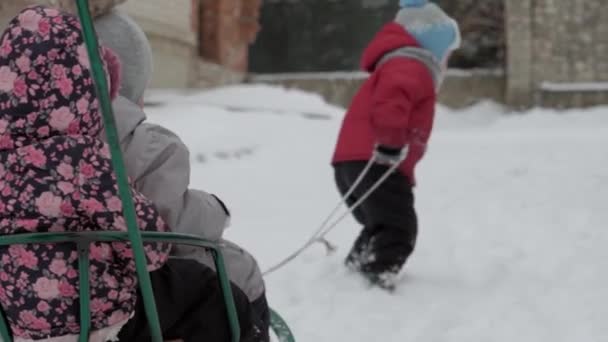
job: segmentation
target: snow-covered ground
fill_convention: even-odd
[[[336,254],[327,257],[322,246],[314,246],[300,258],[267,279],[270,304],[286,317],[299,341],[492,342],[608,342],[608,112],[608,108],[562,112],[535,110],[525,113],[507,113],[497,105],[484,103],[459,112],[440,108],[428,155],[418,168],[419,184],[416,191],[421,233],[418,247],[395,294],[390,294],[374,288],[342,267],[342,260],[358,230],[353,220],[344,221],[329,238],[340,247]],[[199,94],[153,93],[151,100],[165,105],[147,108],[151,120],[166,125],[181,135],[192,151],[192,185],[220,194],[230,204],[234,217],[227,236],[245,246],[258,256],[263,270],[281,259],[303,243],[338,200],[329,163],[343,110],[327,105],[317,96],[265,86],[240,86]]]

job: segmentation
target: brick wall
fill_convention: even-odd
[[[259,30],[258,18],[262,0],[201,0],[200,5],[200,55],[205,59],[223,66],[234,71],[243,72],[248,71],[248,54],[249,46],[255,39]]]

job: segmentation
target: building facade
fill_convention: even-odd
[[[118,5],[128,13],[143,29],[150,40],[154,54],[155,70],[151,86],[157,88],[177,88],[206,87],[239,82],[244,79],[248,68],[248,47],[255,38],[259,29],[258,19],[261,0],[90,0],[91,7],[95,15],[101,15],[113,7]],[[74,9],[74,0],[0,0],[0,26],[4,26],[22,8],[31,4],[45,4],[70,10]]]
[[[505,0],[507,13],[507,102],[517,106],[543,105],[557,107],[583,106],[608,103],[608,6],[605,0]]]

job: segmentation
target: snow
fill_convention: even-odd
[[[541,85],[541,89],[545,91],[556,92],[570,92],[574,91],[581,92],[593,92],[608,91],[608,82],[542,82]]]
[[[343,267],[342,261],[359,229],[351,218],[339,226],[329,238],[340,247],[336,254],[327,256],[322,246],[315,246],[291,264],[266,279],[270,304],[286,318],[300,341],[308,341],[527,342],[608,341],[608,289],[608,211],[606,207],[608,195],[608,108],[564,111],[537,109],[524,113],[512,113],[496,104],[482,103],[466,110],[454,111],[440,107],[428,155],[418,168],[419,186],[415,189],[420,225],[419,244],[394,295],[375,289]],[[154,93],[150,101],[165,104],[147,108],[151,120],[165,125],[180,134],[192,150],[192,185],[219,194],[230,205],[234,218],[226,236],[253,251],[264,270],[300,246],[338,200],[329,163],[343,110],[322,103],[317,96],[265,86],[238,86],[198,94]],[[325,114],[321,119],[300,114],[311,111]],[[239,112],[223,107],[238,106]]]

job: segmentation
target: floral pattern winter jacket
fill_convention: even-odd
[[[102,128],[101,114],[96,96],[88,58],[77,18],[50,8],[32,7],[23,11],[12,21],[0,40],[0,235],[36,232],[113,230],[126,230],[114,175],[107,145],[97,138]],[[79,331],[77,252],[73,244],[40,244],[0,247],[0,303],[16,338],[36,340],[45,338],[77,335]],[[137,279],[131,249],[127,243],[91,243],[90,248],[91,307],[92,329],[99,330],[120,326],[126,322],[135,309]],[[167,227],[152,204],[139,193],[132,190],[140,229],[151,231],[166,231]],[[150,270],[158,269],[166,260],[170,247],[166,244],[146,244],[146,249]]]

